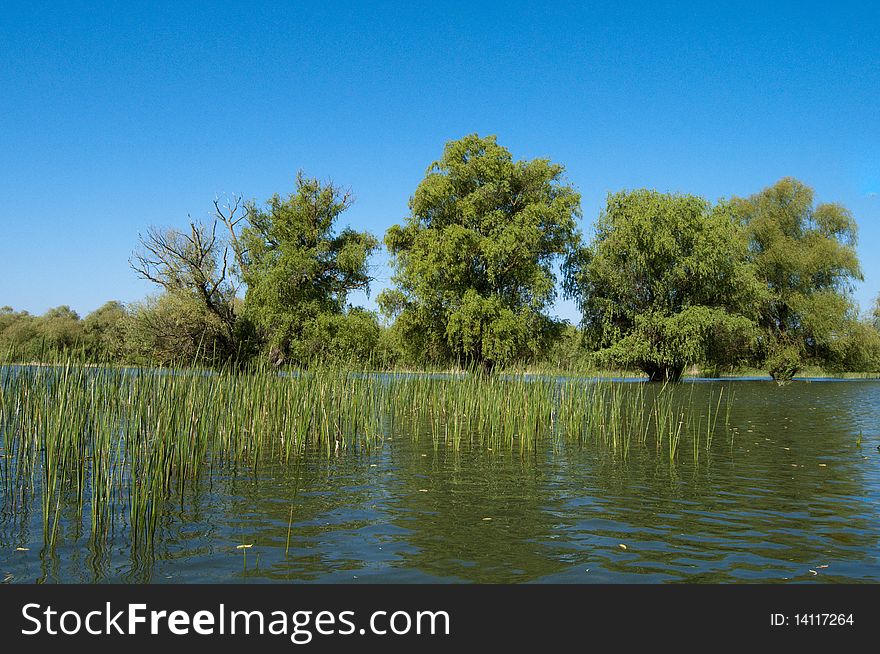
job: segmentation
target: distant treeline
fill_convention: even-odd
[[[392,258],[394,287],[378,294],[379,314],[349,304],[350,291],[370,289],[369,257],[381,245],[374,235],[337,224],[353,201],[349,192],[335,184],[297,175],[294,192],[260,204],[235,197],[215,202],[211,221],[190,223],[187,229],[148,229],[130,261],[135,273],[155,283],[161,293],[129,307],[111,301],[83,319],[64,305],[38,317],[0,308],[0,351],[19,361],[36,361],[76,350],[97,361],[142,364],[241,365],[259,362],[298,366],[330,362],[382,368],[456,366],[486,370],[524,366],[554,369],[619,368],[643,371],[655,380],[677,380],[690,365],[717,373],[746,367],[767,370],[775,379],[788,379],[808,365],[843,373],[880,371],[880,301],[868,316],[860,316],[852,295],[854,281],[862,279],[856,249],[857,226],[849,210],[838,204],[814,204],[812,188],[788,177],[750,197],[709,201],[697,196],[640,189],[612,193],[586,239],[579,230],[580,194],[564,180],[564,167],[547,159],[517,160],[492,137],[469,136],[447,144],[411,197],[408,216],[384,234],[384,244]],[[583,317],[577,328],[547,313],[560,291],[577,302]]]

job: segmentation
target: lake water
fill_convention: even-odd
[[[879,582],[880,571],[880,381],[798,381],[783,387],[764,381],[723,382],[735,391],[728,431],[695,459],[685,447],[674,464],[652,447],[634,445],[626,460],[588,444],[541,447],[531,453],[435,448],[431,440],[394,432],[373,450],[309,456],[296,464],[217,473],[188,493],[162,523],[153,553],[133,555],[122,531],[102,545],[91,544],[88,527],[69,514],[61,519],[57,547],[44,551],[39,500],[11,511],[5,497],[0,503],[0,578],[6,582],[518,582]],[[697,395],[717,390],[719,382],[694,384]]]

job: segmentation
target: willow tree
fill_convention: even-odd
[[[652,381],[678,381],[688,364],[730,365],[750,348],[754,325],[750,309],[761,288],[745,259],[746,242],[726,204],[712,205],[697,196],[668,194],[650,190],[634,190],[609,195],[591,242],[566,263],[567,289],[579,301],[586,337],[605,365],[635,367],[645,372]]]
[[[579,240],[575,220],[579,213],[580,194],[563,182],[564,167],[547,159],[517,160],[491,136],[482,138],[475,134],[447,143],[440,159],[432,164],[409,202],[410,213],[404,224],[391,226],[384,238],[393,259],[397,289],[383,292],[379,299],[384,312],[396,318],[394,326],[412,357],[425,357],[434,361],[457,360],[460,364],[488,369],[539,352],[560,327],[546,312],[555,297],[554,261],[574,250]]]
[[[327,320],[327,316],[347,316],[347,297],[352,290],[369,288],[368,258],[378,245],[377,239],[369,233],[346,228],[337,231],[337,221],[352,204],[351,194],[330,182],[324,183],[298,173],[294,192],[285,198],[276,194],[262,207],[249,202],[245,212],[236,216],[234,210],[223,211],[218,205],[217,213],[226,224],[236,257],[238,271],[246,285],[245,311],[267,341],[271,359],[275,364],[311,358],[314,342],[329,341],[338,335],[322,332],[322,327],[344,328],[339,319]],[[359,327],[361,320],[358,314],[351,319]]]
[[[863,279],[856,251],[857,226],[850,212],[840,204],[826,203],[814,206],[813,189],[795,179],[785,178],[747,199],[734,198],[732,205],[748,233],[748,255],[762,281],[766,284],[767,292],[759,307],[759,323],[763,331],[760,342],[763,364],[774,379],[791,379],[806,362],[822,365],[839,359],[857,320],[857,311],[851,296],[853,281]]]

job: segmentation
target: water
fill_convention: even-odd
[[[330,456],[314,454],[295,465],[218,472],[184,495],[164,521],[153,553],[133,554],[123,534],[111,536],[106,545],[92,545],[88,529],[70,511],[63,515],[56,549],[44,551],[39,500],[0,514],[0,579],[8,582],[570,582],[880,582],[880,381],[796,382],[784,387],[761,381],[724,382],[735,391],[729,433],[716,435],[709,452],[702,448],[696,461],[686,442],[674,464],[651,446],[634,445],[626,461],[591,444],[540,447],[535,452],[435,449],[430,438],[395,432],[376,449]],[[700,383],[693,388],[696,395],[717,391],[717,383]]]

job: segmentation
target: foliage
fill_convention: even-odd
[[[558,337],[554,339],[547,351],[533,363],[554,371],[581,372],[589,371],[595,367],[590,351],[586,348],[583,333],[574,325],[566,324],[561,329]]]
[[[870,319],[873,326],[875,330],[880,331],[880,295],[875,300],[874,306],[873,306]]]
[[[812,189],[789,177],[750,197],[710,204],[704,198],[641,189],[609,194],[589,245],[580,244],[580,195],[564,181],[564,167],[543,158],[516,161],[494,138],[473,134],[448,143],[411,196],[407,219],[385,232],[396,284],[377,298],[384,322],[373,312],[349,304],[350,291],[370,289],[369,258],[379,244],[371,234],[336,225],[353,200],[349,190],[299,174],[290,196],[274,195],[262,206],[235,197],[222,207],[217,199],[209,222],[190,221],[188,230],[149,228],[129,262],[137,274],[161,287],[162,294],[130,306],[111,301],[83,318],[65,304],[38,316],[0,307],[0,353],[7,361],[41,361],[76,352],[102,363],[260,367],[259,360],[312,368],[325,364],[377,368],[548,370],[570,372],[639,368],[653,380],[677,380],[691,363],[713,374],[760,365],[778,380],[790,379],[806,366],[831,372],[876,372],[880,367],[880,296],[869,314],[860,317],[851,289],[861,275],[856,249],[856,224],[850,212],[839,204],[814,204]],[[566,295],[577,300],[583,319],[579,328],[551,317],[560,262]]]
[[[126,309],[119,303],[112,300],[83,319],[67,305],[51,308],[41,316],[33,316],[26,311],[16,312],[10,307],[0,307],[0,356],[26,362],[41,361],[59,354],[83,350],[91,359],[118,360],[124,356],[123,340],[124,336],[123,324],[127,316]]]
[[[0,308],[0,354],[6,357],[11,357],[19,361],[35,361],[57,353],[68,352],[83,346],[84,342],[83,325],[78,314],[67,305],[51,308],[43,316],[33,316],[26,311],[18,312],[7,306]]]
[[[846,332],[834,341],[833,356],[825,362],[824,368],[834,373],[853,372],[863,372],[867,373],[880,371],[880,334],[870,321],[852,319],[848,323]]]
[[[82,339],[82,328],[80,322],[80,316],[67,305],[63,305],[48,310],[39,320],[41,335],[51,351],[63,351],[73,349]]]
[[[11,307],[5,306],[0,309],[0,354],[5,357],[11,356],[18,360],[33,360],[39,357],[42,349],[42,340],[39,328],[38,318],[25,311],[17,312]]]
[[[580,214],[578,193],[562,182],[564,168],[545,159],[515,161],[493,136],[482,138],[475,134],[447,143],[441,158],[432,164],[409,203],[410,213],[404,225],[392,225],[384,239],[394,261],[396,290],[383,292],[378,300],[385,314],[396,318],[395,326],[410,357],[436,362],[451,360],[490,368],[544,350],[560,327],[545,313],[555,297],[554,259],[571,251],[579,241],[575,218]]]
[[[125,352],[125,328],[129,315],[125,307],[119,301],[109,301],[85,317],[82,322],[83,338],[87,352],[93,360],[115,361],[124,358]]]
[[[331,364],[342,364],[360,367],[373,363],[380,337],[381,329],[376,314],[358,307],[343,313],[322,313],[305,325],[302,335],[293,345],[293,359],[303,362],[315,362],[322,365]]]
[[[226,360],[227,333],[225,324],[191,294],[184,292],[164,293],[156,297],[152,297],[134,306],[125,328],[125,345],[129,359],[135,363],[168,365],[195,365],[220,363]]]
[[[850,295],[853,280],[862,279],[856,251],[857,227],[851,213],[842,205],[825,203],[814,206],[813,189],[792,178],[785,178],[747,199],[733,198],[732,206],[748,234],[748,256],[768,291],[759,302],[759,324],[763,331],[760,343],[765,364],[773,378],[790,379],[805,362],[817,364],[832,363],[837,356],[837,341],[853,328],[855,307]]]
[[[271,360],[277,364],[292,361],[302,361],[325,349],[325,343],[316,348],[315,341],[328,331],[336,331],[345,312],[348,293],[355,289],[369,289],[368,259],[379,243],[371,234],[346,228],[337,233],[335,229],[339,217],[352,203],[351,195],[330,182],[324,183],[300,174],[296,175],[296,190],[286,198],[274,195],[263,209],[251,203],[247,206],[246,223],[238,234],[234,220],[226,220],[242,277],[247,286],[245,299],[246,311],[269,344]]]
[[[594,239],[566,263],[567,287],[581,306],[586,337],[605,365],[638,367],[653,380],[678,380],[687,364],[708,362],[712,365],[732,364],[738,353],[748,352],[753,325],[748,307],[761,291],[749,265],[744,262],[745,243],[726,204],[712,205],[697,196],[666,194],[646,189],[611,194],[598,221]]]

